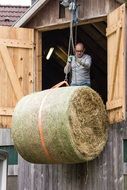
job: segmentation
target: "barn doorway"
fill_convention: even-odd
[[[102,98],[104,102],[105,103],[107,99],[107,48],[106,27],[107,25],[105,21],[101,21],[101,22],[92,23],[90,24],[86,24],[78,26],[77,33],[77,41],[83,41],[86,47],[86,53],[92,56],[91,76],[91,80],[92,88],[98,92]],[[67,29],[60,29],[49,31],[43,32],[42,35],[42,50],[43,48],[42,57],[43,57],[42,62],[42,90],[47,89],[58,83],[63,80],[65,76],[63,70],[66,63],[68,51],[69,33],[69,28],[65,28]],[[50,48],[52,48],[53,52],[50,58],[47,61],[46,57],[48,53]]]

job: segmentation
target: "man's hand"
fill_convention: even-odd
[[[69,56],[67,62],[71,63],[73,58],[72,56]]]

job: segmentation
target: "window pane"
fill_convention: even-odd
[[[124,150],[123,149],[124,155],[124,162],[127,162],[127,140],[124,140],[123,144],[123,148]]]
[[[0,149],[4,150],[8,152],[8,165],[14,165],[18,164],[18,154],[16,150],[13,145],[9,146],[0,146]]]

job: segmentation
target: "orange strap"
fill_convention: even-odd
[[[49,152],[46,146],[44,136],[43,128],[42,115],[42,110],[43,104],[49,94],[46,94],[46,95],[43,99],[41,103],[38,115],[38,124],[37,125],[39,132],[41,143],[42,149],[44,152],[48,160],[55,162],[54,160],[49,153]]]
[[[44,136],[43,128],[42,115],[42,108],[46,99],[48,95],[52,93],[52,91],[48,94],[46,94],[41,103],[38,115],[38,122],[37,126],[39,131],[40,138],[42,149],[44,152],[48,160],[55,162],[55,161],[51,156],[46,146]],[[64,85],[67,86],[69,86],[67,82],[65,81],[63,81],[52,87],[53,88],[58,88]]]
[[[69,84],[65,81],[63,81],[59,83],[52,87],[53,88],[58,88],[64,86],[62,85],[69,86]]]

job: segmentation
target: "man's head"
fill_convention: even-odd
[[[85,51],[85,48],[83,43],[77,43],[75,47],[75,53],[76,57],[81,58],[83,55]]]

